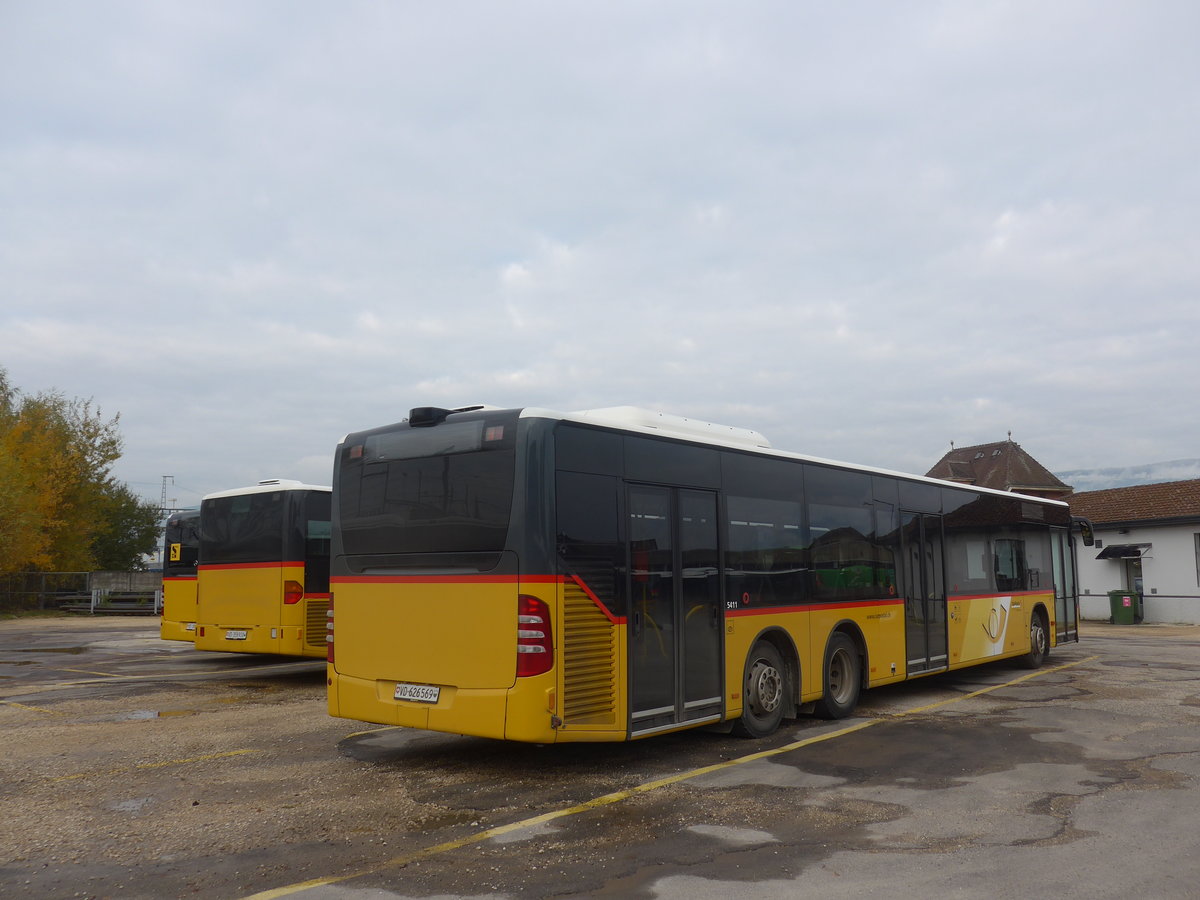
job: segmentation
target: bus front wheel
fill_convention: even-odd
[[[771,642],[759,640],[755,643],[747,659],[744,680],[743,713],[734,726],[734,732],[740,736],[758,738],[767,736],[776,731],[783,718],[785,703],[786,680],[784,663],[778,650]]]
[[[1044,662],[1049,652],[1049,636],[1048,627],[1044,614],[1040,610],[1033,613],[1030,626],[1030,651],[1019,660],[1023,668],[1034,669],[1039,668]]]
[[[861,658],[851,637],[839,632],[832,635],[826,648],[823,677],[823,696],[816,703],[816,714],[827,719],[839,719],[851,715],[857,704],[862,683]]]

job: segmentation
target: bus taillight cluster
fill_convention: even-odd
[[[518,599],[517,664],[517,677],[525,677],[542,674],[550,670],[553,664],[553,645],[549,607],[545,602],[535,597],[521,594]]]
[[[326,634],[327,656],[327,662],[331,664],[335,662],[334,655],[334,623],[333,616],[334,596],[330,594],[329,602],[326,614]]]

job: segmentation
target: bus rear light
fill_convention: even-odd
[[[550,612],[548,605],[540,599],[527,595],[519,595],[518,602],[517,658],[517,677],[526,677],[545,673],[552,668],[554,659]]]
[[[334,653],[334,627],[333,610],[334,598],[331,593],[329,600],[329,604],[326,613],[326,628],[327,662],[332,665],[335,662]]]
[[[291,605],[298,603],[302,599],[304,592],[303,585],[297,581],[293,580],[286,580],[283,587],[284,597],[284,604]]]

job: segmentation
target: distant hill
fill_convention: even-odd
[[[1125,467],[1067,471],[1053,473],[1060,479],[1073,487],[1076,493],[1120,487],[1195,479],[1200,478],[1200,459],[1187,459]]]

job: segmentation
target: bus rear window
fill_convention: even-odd
[[[279,561],[283,559],[284,549],[283,529],[286,504],[286,493],[281,491],[205,499],[201,524],[201,557],[206,564]]]
[[[371,554],[462,552],[493,552],[505,549],[515,476],[514,429],[474,422],[446,423],[432,428],[406,428],[369,436],[358,453],[352,448],[341,456],[338,474],[339,518],[343,552],[350,555]]]

